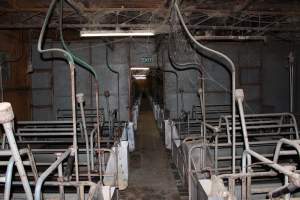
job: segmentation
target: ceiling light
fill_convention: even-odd
[[[146,75],[142,74],[136,74],[138,75],[133,75],[133,77],[146,77]]]
[[[154,36],[155,34],[155,32],[150,30],[128,30],[130,31],[116,30],[109,31],[103,30],[83,30],[81,31],[80,32],[80,36],[83,37],[121,37],[128,36],[126,37],[133,36]]]
[[[137,80],[144,80],[148,78],[146,77],[134,77],[136,81]]]
[[[137,70],[146,71],[150,70],[150,68],[146,67],[133,67],[129,69],[133,71]]]

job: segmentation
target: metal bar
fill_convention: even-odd
[[[86,149],[87,166],[88,174],[88,180],[91,181],[90,168],[90,156],[89,151],[90,153],[89,146],[89,141],[87,132],[86,121],[85,114],[83,106],[84,99],[84,95],[81,93],[76,95],[77,99],[77,103],[78,102],[80,107],[81,117],[83,129],[85,141]]]
[[[7,168],[5,179],[5,187],[4,196],[4,200],[9,200],[10,198],[11,186],[13,171],[13,169],[15,161],[13,157],[11,157],[8,163]]]
[[[35,200],[41,200],[41,191],[42,185],[45,180],[60,164],[73,152],[75,153],[76,150],[72,148],[70,148],[62,154],[46,171],[41,174],[36,184],[35,191]],[[79,184],[80,182],[76,180],[76,183]]]

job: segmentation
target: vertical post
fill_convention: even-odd
[[[77,131],[76,106],[76,96],[75,92],[76,88],[75,83],[75,65],[72,63],[70,63],[70,70],[71,86],[71,90],[72,108],[72,114],[73,132],[73,145],[75,161],[75,176],[77,184],[79,181],[79,168],[78,164],[79,164],[78,158],[78,154],[77,137]],[[77,189],[77,190],[79,193],[81,192]]]
[[[293,55],[293,52],[290,52],[288,57],[289,61],[289,85],[290,101],[290,108],[289,110],[292,114],[294,110],[294,61],[295,59]]]
[[[63,170],[62,163],[60,163],[58,167],[58,182],[63,182]],[[64,200],[64,187],[65,186],[61,185],[60,184],[59,189],[60,197],[59,195],[60,200]],[[60,153],[56,153],[57,160],[59,158],[60,158],[62,154]]]
[[[100,178],[100,182],[102,182],[102,172],[101,159],[100,161],[101,157],[100,152],[101,145],[100,141],[101,139],[100,128],[100,124],[99,107],[99,86],[97,82],[96,83],[96,90],[95,94],[96,98],[96,107],[97,123],[96,121],[97,129],[97,147],[98,151],[96,151],[98,154],[99,173]]]
[[[21,157],[16,143],[13,132],[13,124],[14,114],[10,103],[6,102],[2,102],[4,103],[0,103],[0,123],[3,124],[3,125],[5,132],[13,158],[14,158],[17,169],[19,173],[22,184],[25,191],[26,197],[29,200],[33,200],[33,197],[31,189],[29,183]]]
[[[86,124],[86,120],[83,105],[84,99],[84,95],[83,93],[78,93],[76,96],[78,104],[79,103],[81,115],[82,121],[83,130],[85,139],[86,147],[87,164],[88,176],[88,180],[91,181],[90,167],[90,163],[89,148],[89,143],[87,129]]]

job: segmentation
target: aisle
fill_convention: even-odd
[[[137,139],[137,149],[131,156],[130,161],[129,186],[127,190],[120,193],[121,194],[120,199],[125,200],[178,200],[180,199],[175,180],[171,170],[169,161],[164,147],[162,143],[161,138],[155,124],[153,113],[150,105],[147,99],[143,98],[142,101],[141,111],[139,121],[139,127]]]

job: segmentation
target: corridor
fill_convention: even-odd
[[[179,200],[180,198],[176,185],[175,179],[170,167],[170,162],[168,158],[167,153],[163,145],[161,137],[158,130],[157,130],[151,106],[147,98],[142,99],[141,111],[138,124],[139,128],[136,137],[137,144],[135,152],[130,156],[129,177],[129,186],[127,190],[120,192],[122,200]]]

